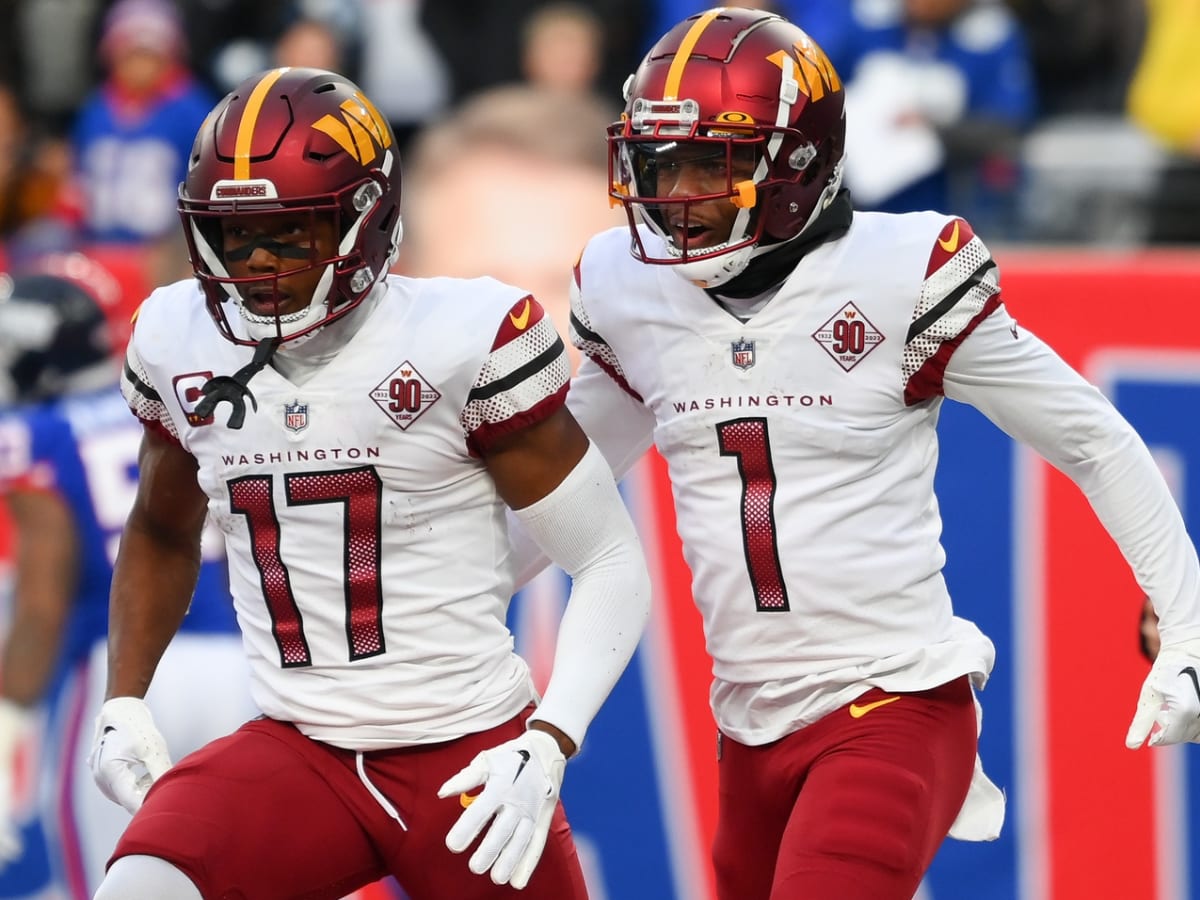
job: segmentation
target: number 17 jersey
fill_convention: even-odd
[[[489,279],[415,279],[388,276],[368,303],[350,313],[363,321],[341,349],[297,384],[270,366],[249,381],[256,405],[247,405],[241,428],[229,428],[226,403],[204,418],[195,409],[206,381],[244,366],[252,351],[218,335],[195,284],[183,281],[152,294],[140,311],[126,365],[125,395],[137,415],[195,457],[211,515],[225,532],[237,613],[251,667],[253,698],[265,714],[296,725],[306,736],[348,749],[368,750],[445,741],[492,727],[513,717],[534,698],[527,665],[515,652],[505,619],[513,578],[503,503],[481,458],[492,441],[560,409],[566,395],[568,370],[563,343],[539,305],[522,291]]]

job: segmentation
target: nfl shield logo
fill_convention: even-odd
[[[732,362],[734,366],[742,370],[747,370],[755,364],[755,342],[740,339],[731,343],[731,352]]]
[[[285,404],[285,425],[290,431],[299,432],[308,426],[308,404],[301,404],[298,400],[291,403]]]

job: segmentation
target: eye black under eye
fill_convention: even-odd
[[[311,249],[307,244],[303,245],[292,243],[284,243],[264,237],[258,237],[232,249],[226,250],[225,257],[228,261],[242,262],[250,258],[255,249],[262,248],[276,257],[290,259],[308,259]]]

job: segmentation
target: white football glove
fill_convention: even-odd
[[[1200,639],[1174,645],[1165,645],[1161,648],[1141,689],[1136,711],[1126,737],[1126,746],[1136,750],[1148,740],[1148,746],[1153,746],[1191,742],[1200,742]]]
[[[172,765],[164,738],[154,724],[150,710],[143,699],[132,697],[118,697],[105,701],[97,718],[94,741],[89,761],[93,776],[103,794],[133,814],[139,809],[149,788]]]
[[[453,852],[462,853],[491,821],[491,826],[469,861],[469,869],[478,875],[490,870],[493,882],[523,889],[528,883],[543,851],[557,803],[564,774],[566,760],[556,740],[546,732],[531,728],[519,737],[477,755],[468,766],[444,783],[437,794],[443,798],[458,795],[465,810],[447,834],[446,845]],[[465,793],[483,784],[483,790],[471,798]]]
[[[16,703],[6,699],[0,701],[0,870],[18,858],[24,849],[20,826],[14,818],[15,792],[15,779],[18,751],[28,735],[30,717],[28,711]]]

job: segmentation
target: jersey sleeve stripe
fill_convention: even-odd
[[[544,398],[525,411],[514,415],[501,422],[484,422],[468,434],[467,439],[468,450],[474,456],[482,456],[500,438],[512,432],[535,424],[547,418],[565,404],[568,388],[565,381],[558,391]]]
[[[581,320],[574,309],[572,309],[569,318],[569,323],[572,330],[574,332],[573,337],[578,337],[579,340],[574,341],[577,345],[582,341],[599,345],[608,346],[606,341],[589,327],[590,323],[587,325]]]
[[[929,309],[915,318],[911,325],[906,338],[906,343],[910,343],[919,335],[944,316],[972,291],[978,291],[988,296],[997,290],[995,280],[988,277],[997,267],[994,261],[989,258],[969,275],[967,279],[959,284]]]
[[[127,349],[120,382],[121,392],[134,415],[148,427],[153,428],[174,443],[180,443],[178,431],[161,396],[151,384],[150,379],[132,342]]]
[[[986,246],[972,231],[964,220],[954,219],[945,225],[934,244],[926,274],[906,337],[902,364],[905,380],[904,403],[911,405],[942,394],[945,368],[955,350],[972,330],[1001,303],[998,268]]]
[[[126,358],[123,369],[124,378],[129,384],[130,389],[135,391],[145,399],[150,402],[161,402],[161,397],[156,390],[136,373],[130,364],[128,358]]]
[[[552,344],[534,358],[512,370],[508,374],[472,388],[468,395],[468,403],[486,401],[499,394],[510,391],[552,364],[560,355],[565,354],[565,346],[561,338],[556,336]]]
[[[506,316],[499,333],[504,339],[498,340],[484,362],[474,384],[468,393],[460,418],[470,453],[480,455],[500,436],[543,420],[564,404],[570,376],[570,365],[563,341],[548,316],[540,315],[533,321],[533,314],[541,311],[541,307],[532,301],[528,308],[522,300],[517,318],[529,315],[533,324],[526,322],[519,328],[509,322],[511,315]]]
[[[572,341],[579,350],[590,358],[624,390],[639,402],[644,402],[643,398],[629,385],[616,355],[604,338],[593,331],[580,320],[573,308],[569,319]]]
[[[999,293],[992,293],[964,327],[957,330],[953,337],[933,345],[935,349],[916,369],[907,380],[904,393],[905,405],[910,406],[932,397],[942,395],[945,368],[954,352],[966,337],[1001,304]],[[908,352],[905,356],[907,366]]]

